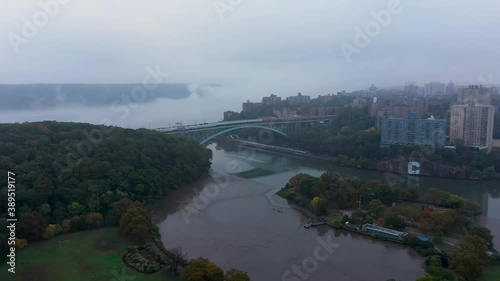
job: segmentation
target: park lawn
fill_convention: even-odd
[[[339,211],[335,210],[329,210],[328,215],[320,217],[323,219],[327,222],[331,224],[332,224],[336,221],[342,220],[343,216],[343,213]]]
[[[103,228],[96,230],[84,231],[56,236],[49,240],[32,244],[25,248],[16,251],[16,274],[7,271],[8,267],[5,263],[0,266],[0,280],[25,281],[101,281],[132,280],[133,276],[135,280],[146,281],[176,281],[180,279],[174,277],[165,269],[153,274],[142,274],[127,267],[122,260],[122,256],[129,245],[134,245],[134,243],[121,236],[117,228]],[[122,278],[126,275],[131,277],[127,279]]]
[[[500,280],[500,265],[494,265],[487,267],[483,272],[482,280],[485,281],[496,281]]]
[[[436,244],[436,246],[441,250],[445,252],[449,255],[452,255],[456,250],[457,249],[453,246],[445,243]]]

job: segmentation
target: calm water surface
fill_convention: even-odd
[[[306,229],[302,226],[308,220],[303,212],[293,208],[283,199],[273,194],[280,188],[295,174],[302,172],[318,175],[332,168],[327,164],[271,153],[255,151],[239,151],[229,147],[223,148],[210,145],[214,155],[211,175],[177,191],[173,192],[156,207],[153,213],[153,220],[159,226],[163,242],[168,248],[181,246],[189,258],[206,257],[218,264],[224,269],[237,268],[247,271],[254,280],[333,280],[362,281],[385,280],[391,278],[398,280],[413,280],[424,272],[422,265],[424,260],[413,251],[401,245],[373,240],[360,235],[324,227]],[[246,171],[245,178],[235,176],[225,177],[221,184],[220,172],[233,174]],[[347,171],[337,171],[344,175],[348,175]],[[313,258],[319,255],[323,261]]]

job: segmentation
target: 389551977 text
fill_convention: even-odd
[[[8,195],[7,199],[8,203],[7,216],[7,223],[8,221],[7,227],[9,235],[8,237],[9,253],[7,256],[8,260],[7,263],[9,266],[8,271],[15,274],[16,259],[15,255],[16,249],[15,245],[16,241],[15,242],[16,236],[16,224],[17,220],[16,215],[16,210],[15,197],[16,191],[15,186],[16,182],[15,177],[15,173],[8,171],[7,174],[7,179]]]

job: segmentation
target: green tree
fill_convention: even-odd
[[[458,209],[462,207],[465,203],[465,200],[461,197],[457,195],[453,194],[449,196],[446,201],[446,206],[451,208]]]
[[[434,204],[441,204],[442,202],[447,196],[446,192],[440,190],[435,188],[430,188],[426,197],[427,197],[427,200]]]
[[[368,204],[367,209],[370,214],[374,214],[378,217],[386,210],[386,206],[379,200],[378,199],[374,199]]]
[[[18,237],[26,239],[30,242],[41,240],[46,229],[48,225],[48,223],[44,216],[38,212],[29,212],[21,215],[21,218],[18,223],[16,228]]]
[[[413,184],[409,186],[408,191],[408,199],[413,200],[418,200],[420,197],[420,192],[419,187]]]
[[[476,235],[467,235],[462,238],[459,242],[456,253],[452,258],[452,263],[453,269],[467,280],[475,280],[481,275],[484,268],[489,262],[489,257],[487,253],[488,249],[487,241]]]
[[[383,184],[379,184],[376,188],[374,193],[375,197],[383,203],[389,205],[387,204],[392,204],[392,203],[396,198],[396,194],[394,190],[392,189],[387,185]]]
[[[491,180],[496,179],[496,175],[497,177],[495,166],[490,166],[484,169],[482,174],[485,179],[487,179]]]
[[[416,279],[415,281],[438,281],[436,280],[435,280],[433,276],[428,273],[425,273],[424,275]]]
[[[40,213],[44,215],[45,216],[47,216],[51,211],[51,206],[49,204],[45,203],[45,204],[40,205],[39,209]]]
[[[444,241],[442,240],[443,238],[443,234],[444,236],[442,229],[442,227],[438,226],[435,233],[433,240],[434,243],[436,244],[440,244]]]
[[[243,271],[236,269],[231,269],[227,271],[224,277],[224,281],[249,281],[251,280],[247,273]]]
[[[82,215],[85,211],[85,206],[77,202],[73,202],[67,207],[69,215],[73,217]]]
[[[493,241],[494,237],[491,232],[491,230],[485,227],[475,224],[470,228],[469,233],[471,235],[476,235],[482,238],[487,244],[490,249],[493,248]]]
[[[385,225],[386,226],[389,228],[395,229],[398,230],[403,230],[406,226],[404,219],[393,213],[389,213],[391,214],[386,215],[384,219]]]

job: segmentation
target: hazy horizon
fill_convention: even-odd
[[[372,84],[382,88],[399,86],[414,81],[421,86],[430,81],[453,82],[464,85],[500,82],[499,66],[493,61],[500,56],[500,36],[496,30],[500,23],[500,4],[493,1],[399,1],[395,0],[363,2],[318,0],[314,4],[295,1],[234,1],[232,6],[226,1],[210,1],[195,4],[177,0],[166,3],[151,0],[139,2],[127,0],[115,3],[93,1],[59,0],[57,9],[48,7],[49,14],[35,0],[4,1],[0,19],[0,33],[5,35],[0,42],[0,84],[106,84],[141,83],[147,68],[160,65],[162,70],[171,74],[163,83],[205,84],[218,83],[232,90],[222,94],[239,96],[239,100],[254,100],[272,93],[283,97],[301,92],[312,95],[366,89]],[[372,34],[364,45],[356,44],[357,28]],[[348,45],[358,50],[348,58],[342,48]],[[28,32],[36,20],[43,22],[35,26],[36,32]],[[44,23],[43,13],[48,15]]]

